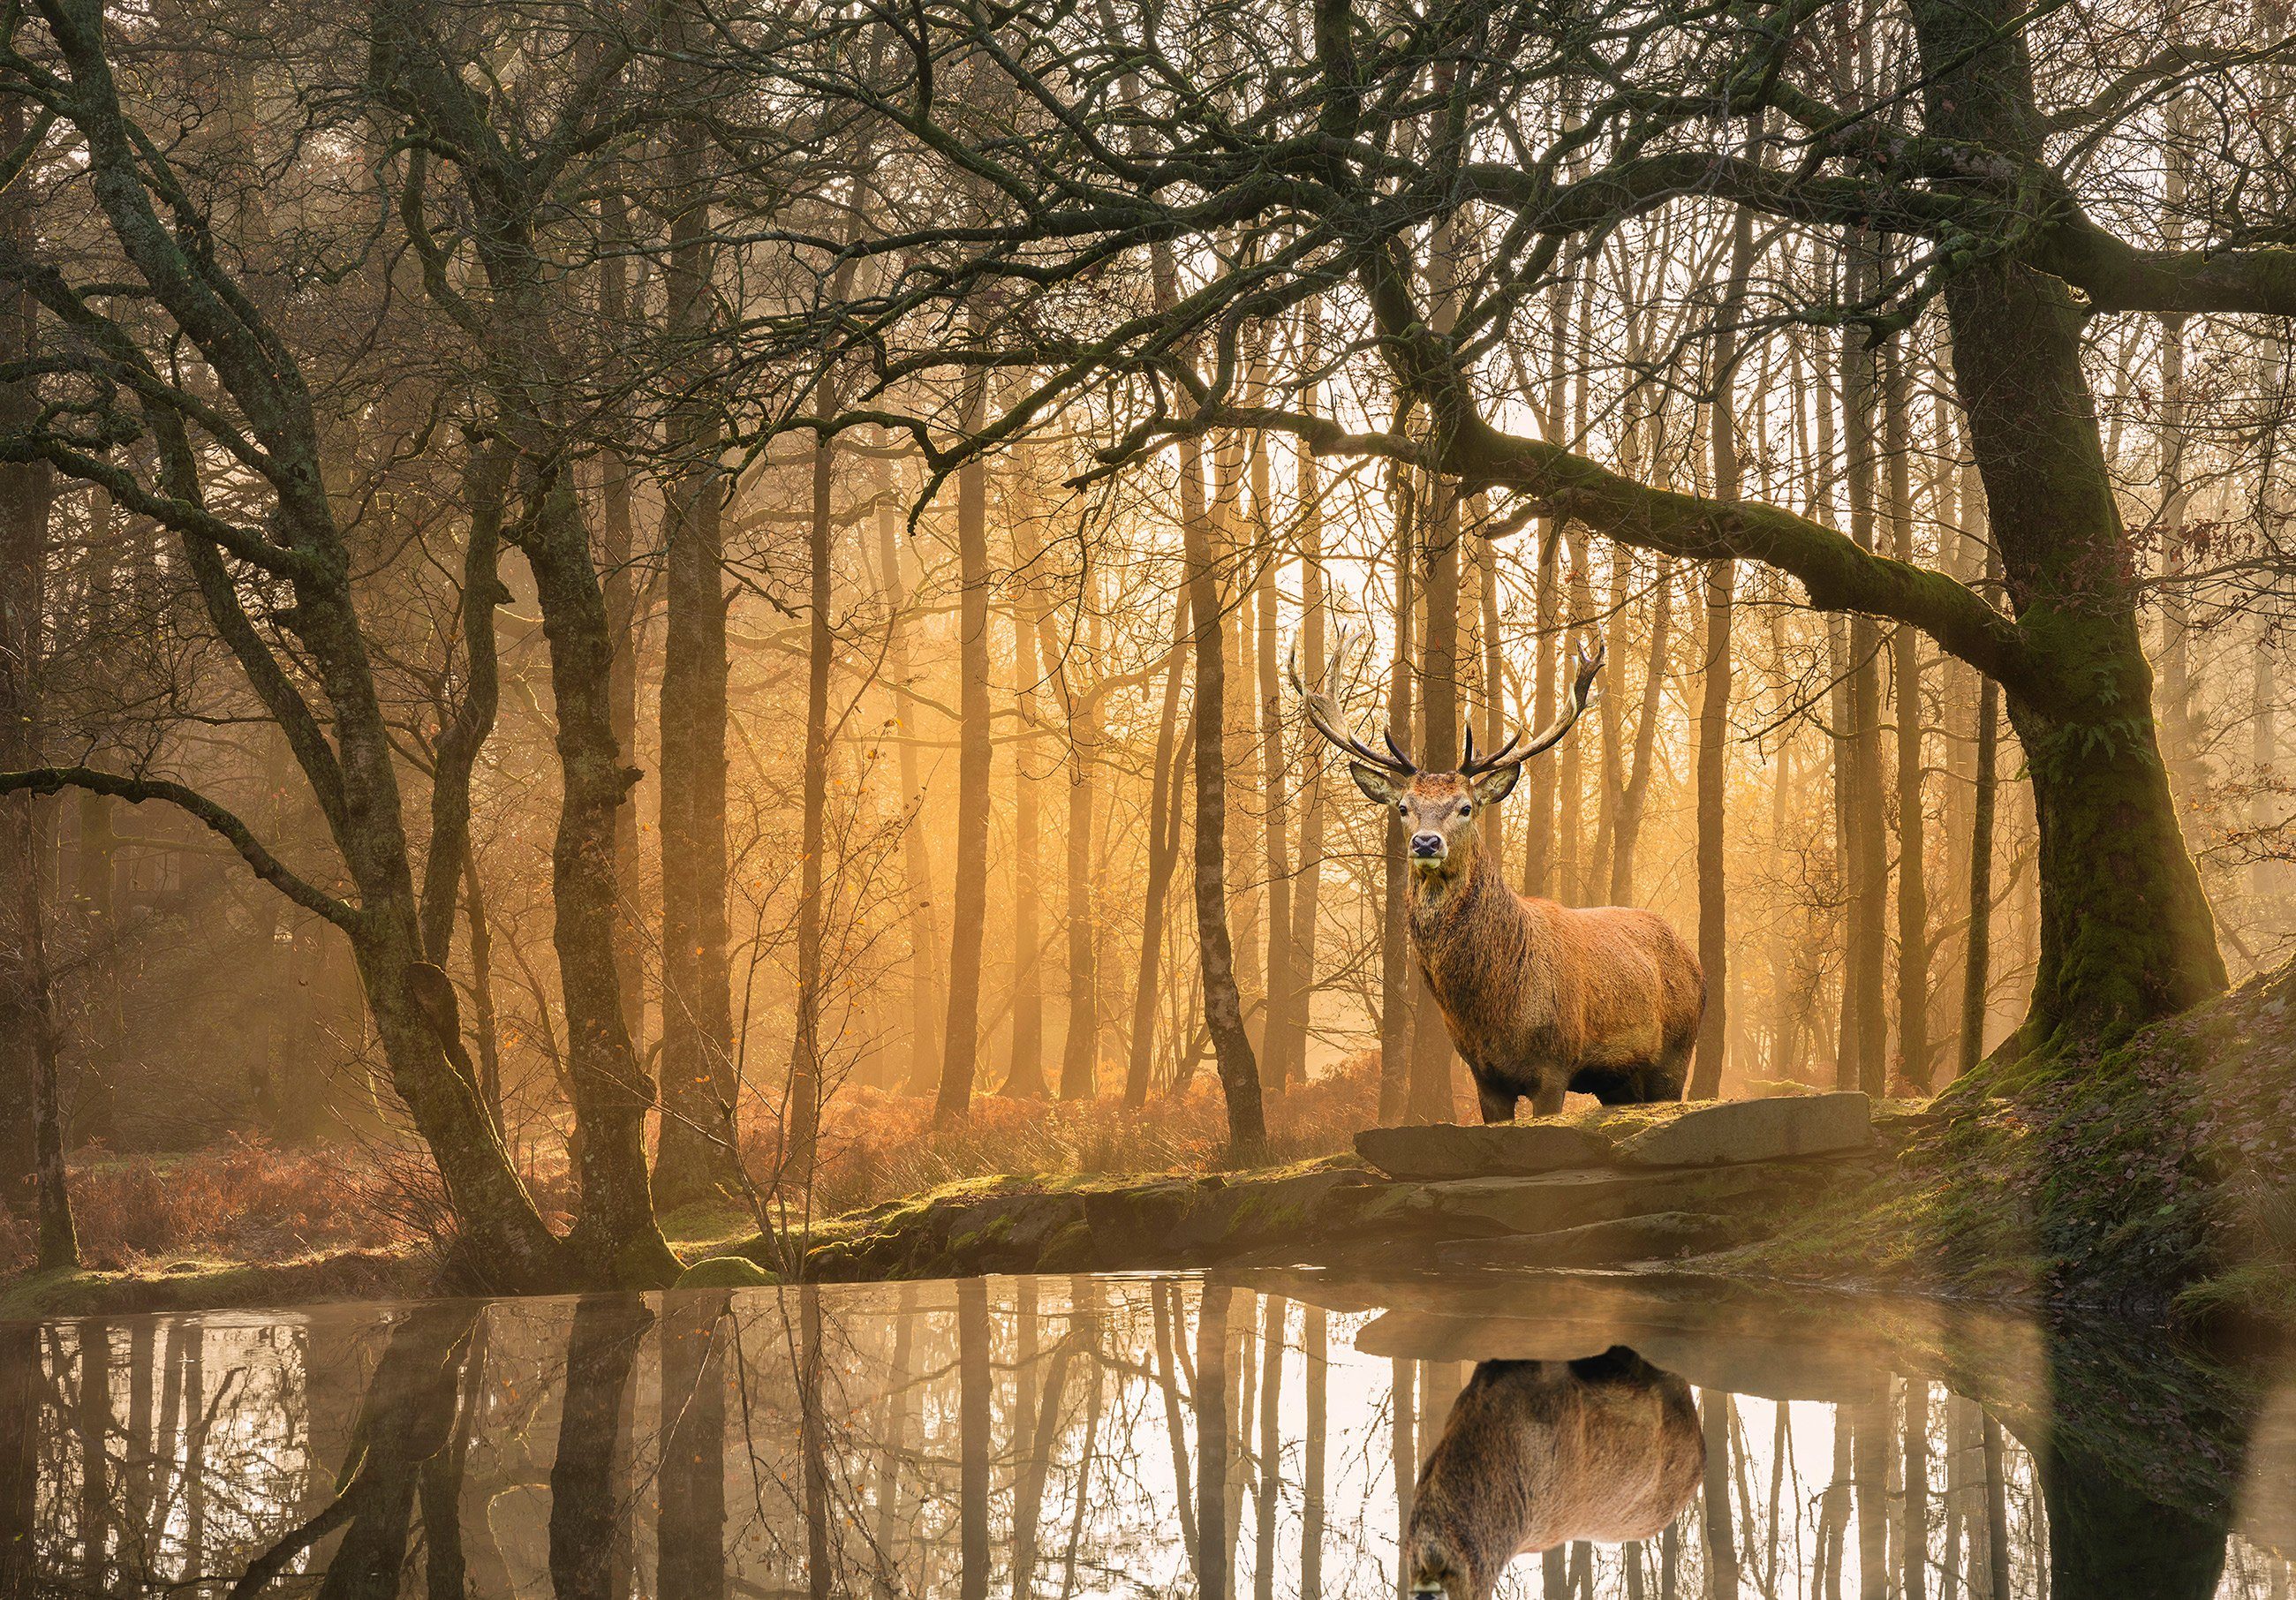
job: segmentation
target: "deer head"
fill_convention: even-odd
[[[1350,638],[1342,631],[1323,681],[1311,689],[1300,679],[1294,651],[1290,675],[1309,722],[1322,736],[1349,757],[1349,771],[1360,792],[1374,803],[1395,807],[1403,822],[1409,860],[1415,870],[1432,875],[1457,869],[1472,852],[1475,835],[1472,822],[1479,808],[1501,802],[1514,787],[1525,761],[1560,743],[1593,700],[1595,679],[1603,659],[1602,646],[1580,651],[1565,705],[1553,725],[1524,740],[1518,729],[1495,751],[1478,757],[1471,727],[1464,740],[1464,758],[1456,772],[1423,772],[1390,733],[1383,734],[1384,751],[1376,750],[1349,732],[1336,690]]]

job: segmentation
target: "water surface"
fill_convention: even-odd
[[[2288,1596],[2296,1544],[2296,1363],[2199,1357],[2141,1327],[2043,1325],[1932,1307],[1766,1299],[1600,1280],[1347,1282],[1302,1274],[1158,1278],[1064,1277],[111,1318],[0,1328],[0,1590],[12,1595],[636,1596],[1390,1596],[1411,1591],[1404,1544],[1419,1501],[1420,1580],[1476,1594],[1485,1574],[1425,1556],[1467,1543],[1506,1596]]]

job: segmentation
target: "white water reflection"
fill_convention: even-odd
[[[0,1456],[6,1594],[295,1594],[509,1596],[1397,1596],[1409,1588],[1401,1548],[1421,1472],[1480,1360],[1581,1364],[1488,1369],[1485,1389],[1554,1394],[1623,1383],[1635,1403],[1596,1427],[1578,1402],[1460,1411],[1443,1506],[1472,1501],[1498,1558],[1540,1529],[1616,1527],[1635,1496],[1664,1493],[1630,1542],[1567,1540],[1506,1564],[1496,1594],[1544,1597],[1873,1596],[1879,1600],[2070,1600],[2079,1593],[2286,1597],[2296,1504],[2296,1389],[2238,1364],[2140,1359],[2145,1335],[2106,1328],[2087,1341],[1981,1319],[1910,1328],[1880,1317],[1794,1317],[1600,1289],[1354,1285],[1250,1276],[1220,1280],[1059,1278],[317,1310],[304,1317],[134,1318],[0,1329],[0,1432],[23,1441]]]

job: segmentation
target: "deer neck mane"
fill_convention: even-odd
[[[1410,875],[1410,920],[1414,931],[1423,940],[1437,938],[1453,927],[1512,898],[1484,850],[1472,847],[1466,862],[1453,871],[1426,874],[1413,869]]]

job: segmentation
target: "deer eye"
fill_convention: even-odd
[[[1459,808],[1459,815],[1464,816],[1469,815],[1472,810],[1472,803],[1463,801]]]

